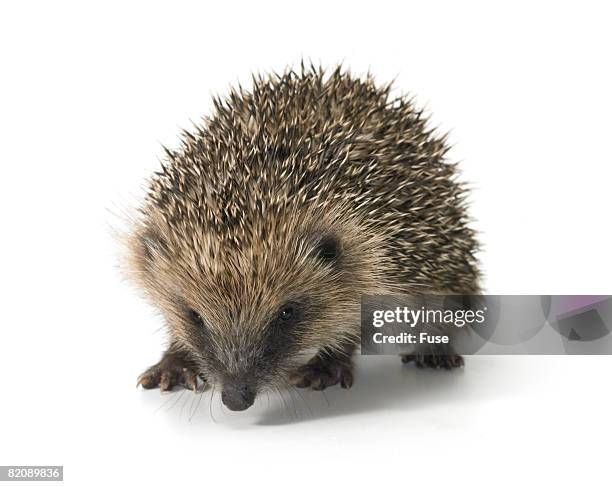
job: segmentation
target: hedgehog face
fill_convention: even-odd
[[[222,400],[231,410],[241,410],[251,406],[258,392],[284,385],[288,374],[311,354],[322,348],[333,349],[358,340],[360,298],[362,293],[376,290],[375,282],[380,281],[378,260],[380,251],[376,241],[353,225],[325,222],[323,218],[291,219],[272,222],[258,229],[248,229],[255,237],[238,242],[229,240],[209,229],[196,233],[202,237],[188,245],[183,236],[167,231],[145,233],[143,259],[146,263],[146,286],[154,301],[161,308],[169,323],[173,342],[188,351],[197,363],[206,379],[222,390]]]

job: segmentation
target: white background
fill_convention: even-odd
[[[466,369],[450,373],[403,368],[395,358],[359,359],[355,388],[289,396],[261,400],[244,414],[223,411],[218,395],[161,394],[134,388],[137,375],[160,356],[164,337],[159,319],[121,279],[115,265],[117,248],[110,231],[118,213],[138,201],[144,179],[157,167],[162,145],[176,146],[178,133],[211,109],[210,94],[223,93],[231,82],[248,82],[250,71],[280,70],[304,56],[329,67],[341,60],[357,74],[371,70],[382,83],[396,77],[397,90],[414,94],[443,132],[451,130],[452,159],[461,161],[465,179],[474,186],[472,213],[485,246],[481,258],[488,293],[610,294],[610,210],[611,17],[605,3],[473,2],[287,2],[213,3],[44,2],[3,2],[0,8],[0,209],[1,213],[0,464],[64,465],[67,485],[152,485],[343,485],[367,481],[382,485],[505,485],[562,484],[609,485],[612,357],[468,357]]]

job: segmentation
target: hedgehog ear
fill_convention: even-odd
[[[342,250],[342,246],[340,240],[336,237],[332,235],[324,235],[318,242],[316,248],[316,254],[319,259],[325,262],[336,262],[339,258],[341,254]]]

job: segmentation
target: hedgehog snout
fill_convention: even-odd
[[[221,396],[223,404],[229,409],[233,411],[242,411],[247,409],[253,405],[256,396],[256,392],[254,388],[248,384],[242,381],[232,381],[224,384],[222,394]]]

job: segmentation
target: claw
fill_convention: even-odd
[[[192,390],[193,392],[197,392],[197,377],[194,373],[194,375],[188,375],[185,381],[188,388]]]
[[[289,378],[289,383],[299,388],[310,388],[317,391],[325,390],[328,387],[339,384],[342,388],[347,389],[351,387],[353,383],[352,366],[350,361],[344,361],[329,359],[324,359],[317,356],[306,364],[298,368]]]
[[[191,390],[196,393],[198,389],[198,373],[195,365],[183,356],[175,353],[169,353],[167,352],[160,362],[146,370],[137,380],[137,388],[139,385],[146,389],[159,388],[161,392],[168,392],[173,390],[175,386],[182,386]],[[204,376],[201,380],[205,381]]]
[[[452,370],[454,368],[464,367],[464,359],[459,355],[454,354],[448,355],[437,355],[415,354],[405,354],[401,356],[402,363],[409,363],[414,362],[417,368],[428,368]]]
[[[171,378],[167,372],[163,372],[162,375],[160,382],[160,391],[164,392],[168,391],[172,388],[171,383],[172,383]]]

